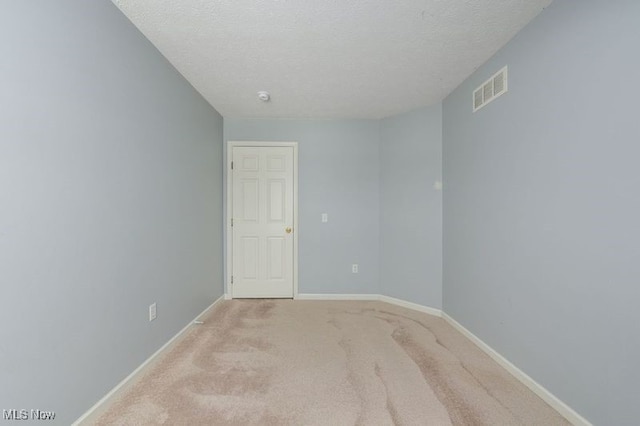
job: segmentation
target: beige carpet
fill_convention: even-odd
[[[194,326],[187,336],[139,382],[110,407],[98,421],[99,425],[476,425],[564,425],[569,423],[442,319],[380,302],[306,301],[278,300],[235,300],[222,302],[205,319],[204,325]]]

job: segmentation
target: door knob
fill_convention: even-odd
[[[292,232],[292,228],[291,227],[287,227],[285,231],[286,231],[287,235],[288,234]]]

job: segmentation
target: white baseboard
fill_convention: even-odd
[[[111,402],[113,402],[118,393],[123,392],[135,383],[135,379],[141,377],[153,364],[157,360],[161,354],[165,353],[194,323],[197,320],[211,309],[225,297],[221,296],[198,315],[181,330],[123,380],[110,391],[71,425],[76,426],[87,425],[97,420],[100,415],[102,415]]]
[[[441,316],[449,323],[488,355],[521,382],[575,426],[592,426],[592,424],[537,382],[513,364],[459,323],[444,312]]]
[[[297,300],[339,300],[362,301],[376,301],[380,300],[380,295],[376,294],[311,294],[307,293],[305,294],[299,294],[294,298]]]
[[[399,299],[379,294],[306,294],[298,294],[296,298],[298,300],[334,300],[357,301],[381,301],[392,304],[440,317],[443,314],[441,310],[425,306]]]
[[[434,308],[395,298],[383,295],[379,295],[379,300],[388,303],[414,310],[429,314],[434,316],[441,317],[443,312],[439,309]]]

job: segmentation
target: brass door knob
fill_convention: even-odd
[[[292,228],[291,227],[287,227],[285,231],[286,231],[287,234],[290,234],[292,232]]]

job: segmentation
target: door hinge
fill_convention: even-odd
[[[231,279],[231,283],[232,285],[234,281],[233,276],[232,274]]]
[[[234,224],[233,218],[231,218],[231,227],[233,227],[233,222]]]
[[[231,164],[231,168],[233,171],[234,167],[234,163],[232,160]]]

